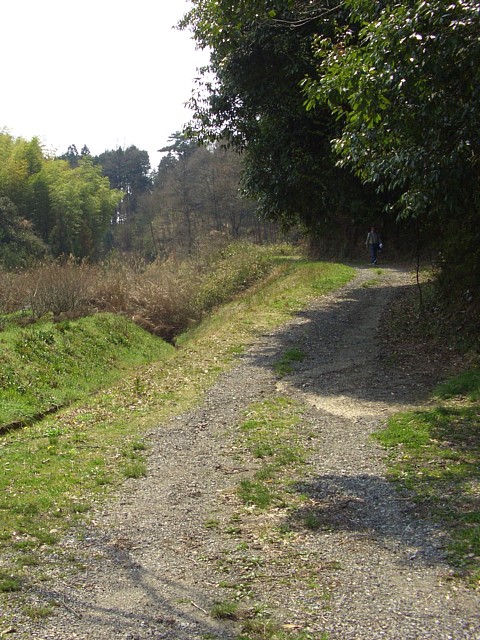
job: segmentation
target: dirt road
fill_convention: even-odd
[[[429,380],[415,370],[387,366],[378,338],[379,321],[387,304],[410,280],[407,273],[394,269],[374,270],[359,269],[355,280],[340,291],[319,299],[282,329],[262,337],[210,391],[201,407],[159,426],[149,435],[152,447],[147,478],[127,482],[117,500],[102,508],[82,537],[73,535],[63,543],[87,565],[83,572],[66,575],[55,584],[39,585],[33,599],[56,602],[55,615],[37,624],[17,628],[18,637],[61,640],[234,639],[240,634],[241,625],[250,625],[252,638],[272,638],[275,625],[294,639],[365,640],[480,639],[479,596],[452,581],[444,556],[445,531],[420,517],[408,496],[400,495],[385,479],[385,454],[369,436],[392,413],[421,401]],[[240,479],[251,476],[258,463],[238,448],[238,428],[250,404],[281,396],[303,406],[301,430],[312,435],[309,462],[290,490],[304,496],[304,505],[294,510],[280,507],[261,513],[240,505],[235,489]],[[283,352],[294,347],[308,354],[291,375],[278,379],[271,368]],[[242,621],[212,616],[214,602],[238,601]],[[307,509],[316,516],[316,527],[301,527]]]

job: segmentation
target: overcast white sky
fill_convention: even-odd
[[[0,41],[0,58],[2,62],[0,112],[0,128],[6,128],[12,135],[29,139],[38,135],[48,150],[64,153],[70,144],[75,144],[79,151],[85,143],[94,156],[107,149],[134,145],[149,152],[152,168],[156,167],[162,156],[156,151],[167,144],[169,135],[181,129],[191,115],[183,104],[189,99],[197,68],[208,61],[207,53],[196,50],[189,33],[172,28],[191,5],[185,0],[24,0],[1,0],[0,15],[2,34]]]

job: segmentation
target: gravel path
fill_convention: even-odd
[[[237,597],[245,618],[259,619],[261,610],[295,637],[338,640],[480,639],[479,597],[453,581],[443,554],[445,531],[420,517],[409,497],[398,493],[385,479],[384,453],[369,436],[392,413],[420,402],[425,390],[425,377],[414,370],[387,369],[378,337],[379,320],[386,306],[410,278],[400,270],[384,269],[376,286],[368,286],[376,272],[360,268],[354,281],[335,294],[320,298],[286,326],[261,338],[215,386],[198,409],[161,425],[149,434],[152,447],[147,478],[126,482],[118,499],[103,507],[83,536],[72,536],[63,543],[87,565],[85,571],[59,578],[54,588],[40,584],[33,597],[37,602],[56,601],[55,616],[17,631],[37,640],[160,640],[234,639],[240,632],[240,622],[211,616],[213,603]],[[314,433],[311,457],[295,487],[308,501],[296,510],[279,508],[260,514],[241,506],[234,489],[241,478],[250,477],[258,464],[238,448],[238,427],[251,403],[282,395],[305,406],[301,430]],[[278,380],[271,367],[280,354],[294,346],[308,354],[291,375]],[[317,526],[309,529],[297,526],[306,507],[315,511]]]

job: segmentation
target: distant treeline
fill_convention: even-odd
[[[226,151],[218,146],[207,149],[185,139],[179,134],[172,137],[172,145],[165,150],[165,154],[156,170],[151,170],[148,153],[133,146],[106,151],[98,156],[92,156],[86,145],[80,151],[72,144],[62,156],[54,157],[47,154],[38,139],[15,138],[6,131],[0,133],[0,265],[7,269],[27,266],[40,259],[65,255],[96,260],[114,251],[134,251],[146,259],[188,254],[213,233],[236,239],[244,237],[260,241],[275,238],[274,224],[261,222],[255,214],[256,203],[241,197],[239,189],[241,162],[237,153]]]

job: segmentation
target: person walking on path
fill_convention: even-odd
[[[368,232],[366,241],[366,245],[369,249],[370,252],[371,264],[377,264],[377,258],[378,252],[382,247],[382,242],[379,234],[377,231],[375,226],[372,226],[370,231]]]

